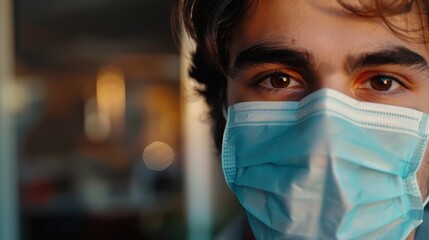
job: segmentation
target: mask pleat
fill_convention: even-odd
[[[241,103],[230,107],[224,142],[222,158],[223,167],[228,183],[240,202],[246,210],[253,230],[258,239],[401,239],[421,222],[423,207],[415,176],[427,141],[427,115],[414,110],[368,103],[361,103],[337,92],[330,90],[321,90],[304,99],[300,102],[263,102]]]

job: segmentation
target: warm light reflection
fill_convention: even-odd
[[[174,151],[168,144],[161,142],[156,141],[150,144],[144,149],[143,154],[143,160],[147,167],[152,170],[158,171],[162,171],[169,167],[172,164],[174,160]]]
[[[100,70],[97,80],[96,91],[97,97],[98,111],[106,114],[111,117],[116,118],[123,116],[125,109],[125,80],[123,72],[119,69],[115,67],[106,67]]]
[[[106,139],[110,136],[111,130],[111,124],[109,118],[105,113],[98,111],[97,107],[97,103],[95,99],[90,99],[92,100],[88,101],[85,107],[85,114],[84,127],[86,136],[91,140],[96,142],[100,142]]]

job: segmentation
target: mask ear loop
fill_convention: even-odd
[[[424,152],[422,153],[425,154],[425,152],[429,150],[428,144],[429,138],[429,121],[427,116],[426,115],[424,115],[425,117],[423,118],[426,122],[425,125],[426,132],[425,130],[426,142],[425,140],[426,144],[426,148]],[[426,195],[426,198],[423,203],[423,208],[425,208],[429,201],[429,193],[427,197]],[[424,164],[422,161],[421,166],[423,164]],[[423,161],[425,159],[420,160]]]
[[[423,207],[425,207],[429,201],[429,196],[427,197],[426,198],[423,204]]]
[[[227,121],[228,117],[228,108],[226,96],[226,89],[220,93],[221,98],[221,102],[222,110],[221,108],[222,114],[223,116],[225,121]]]
[[[226,101],[223,101],[222,108],[222,113],[225,120],[229,119],[228,118],[228,112],[227,108]]]

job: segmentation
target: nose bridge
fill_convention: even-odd
[[[333,72],[318,75],[320,76],[315,81],[314,91],[321,89],[327,88],[330,89],[340,92],[346,95],[351,96],[351,81],[348,76],[340,71],[331,71]]]
[[[350,54],[346,47],[340,43],[344,40],[342,36],[337,36],[333,39],[332,34],[322,34],[327,38],[323,41],[314,41],[312,47],[317,50],[314,53],[314,62],[313,69],[315,78],[314,81],[315,91],[324,88],[335,90],[349,96],[352,84],[350,73],[345,64],[346,64],[349,53]]]

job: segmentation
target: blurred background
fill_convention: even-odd
[[[192,85],[185,74],[190,55],[184,50],[181,55],[173,40],[170,28],[170,16],[173,0],[0,0],[0,240],[123,239],[211,239],[237,214],[236,205],[223,180],[220,163],[213,146],[203,103],[191,90]]]

